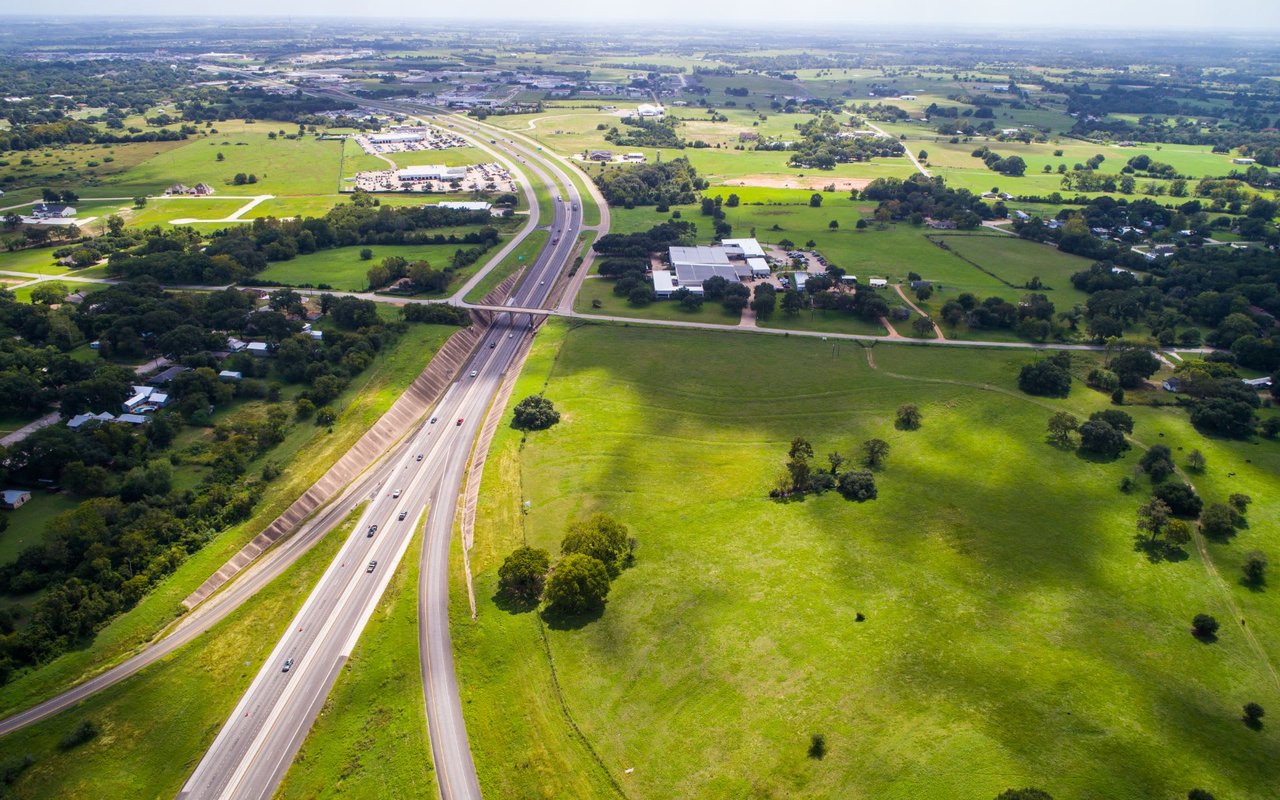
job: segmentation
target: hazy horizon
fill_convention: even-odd
[[[895,6],[855,1],[834,6],[829,0],[795,0],[787,5],[785,17],[778,13],[776,4],[758,0],[740,0],[723,14],[704,13],[679,0],[651,0],[639,5],[597,6],[585,14],[580,3],[569,0],[542,0],[538,16],[530,16],[530,5],[520,0],[494,0],[482,5],[427,7],[419,0],[384,0],[355,15],[348,0],[276,0],[267,14],[257,0],[221,0],[217,3],[189,5],[175,15],[173,4],[164,0],[46,0],[35,12],[2,15],[10,17],[138,17],[177,18],[188,17],[402,19],[418,23],[435,19],[452,23],[548,22],[586,25],[665,22],[674,24],[712,21],[735,27],[762,23],[781,24],[789,28],[841,26],[948,28],[965,29],[1001,27],[1023,31],[1040,30],[1047,35],[1088,30],[1100,33],[1210,30],[1233,33],[1263,33],[1280,28],[1280,4],[1272,0],[1241,0],[1231,6],[1231,14],[1207,14],[1203,3],[1177,2],[1153,10],[1150,3],[1127,0],[1078,0],[1070,5],[1070,17],[1047,18],[1047,7],[1039,4],[1018,5],[1004,0],[971,0],[963,5],[945,0],[912,0]]]

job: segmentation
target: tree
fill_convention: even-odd
[[[1079,423],[1076,417],[1066,412],[1056,412],[1050,418],[1048,424],[1048,430],[1050,441],[1058,446],[1068,446],[1071,442],[1071,436],[1079,427]]]
[[[1189,791],[1187,795],[1187,800],[1215,800],[1215,797],[1209,792],[1202,789],[1196,788]]]
[[[1169,448],[1163,445],[1154,445],[1144,453],[1139,462],[1141,467],[1149,476],[1153,483],[1160,483],[1175,472],[1175,467],[1172,460],[1172,454]]]
[[[833,231],[838,230],[839,226],[838,220],[833,219],[828,222],[828,228]]]
[[[1067,397],[1070,391],[1071,376],[1069,371],[1052,359],[1047,359],[1022,366],[1018,379],[1018,385],[1021,390],[1032,395],[1056,397]]]
[[[1111,359],[1109,366],[1109,370],[1118,376],[1121,388],[1131,389],[1139,388],[1145,380],[1159,370],[1160,362],[1150,351],[1143,349],[1130,349],[1120,353]]]
[[[1193,635],[1198,638],[1210,640],[1216,637],[1216,633],[1219,628],[1219,623],[1212,615],[1201,613],[1193,617],[1192,626]]]
[[[810,739],[810,743],[808,751],[809,757],[816,760],[820,760],[824,758],[827,751],[825,735],[821,733],[812,733]]]
[[[1264,708],[1259,704],[1255,702],[1248,702],[1243,707],[1244,722],[1251,727],[1256,728],[1261,727],[1261,721],[1265,714]]]
[[[503,562],[499,569],[499,591],[511,599],[524,604],[534,605],[540,600],[550,565],[549,554],[544,550],[523,546],[513,551]]]
[[[875,469],[882,466],[889,452],[890,446],[886,441],[878,438],[873,438],[866,441],[862,444],[863,458],[863,463],[868,467]]]
[[[559,412],[555,410],[551,401],[541,395],[530,395],[521,400],[515,407],[511,425],[514,429],[527,431],[547,429],[559,422],[560,416]]]
[[[845,499],[861,502],[875,499],[878,495],[873,474],[869,471],[861,470],[842,472],[837,479],[838,490]]]
[[[1003,792],[994,799],[996,800],[1053,800],[1052,796],[1043,790],[1036,788],[1024,788],[1022,789],[1009,789]]]
[[[577,614],[598,608],[604,603],[610,588],[609,577],[606,566],[597,559],[582,553],[570,553],[561,559],[545,582],[544,595],[549,610],[560,613]]]
[[[1102,419],[1090,419],[1079,426],[1078,431],[1081,438],[1080,447],[1082,451],[1104,457],[1115,458],[1128,449],[1130,445],[1125,438],[1124,433]]]
[[[362,248],[359,252],[359,258],[362,260],[367,261],[372,259],[374,255],[372,249],[368,248]]]
[[[797,436],[792,441],[788,453],[789,458],[798,458],[811,459],[814,454],[812,446],[806,438]]]
[[[1236,529],[1237,515],[1230,507],[1220,503],[1213,503],[1206,508],[1201,517],[1201,531],[1206,537],[1216,539],[1226,539],[1233,535]]]
[[[325,407],[318,410],[315,415],[315,425],[322,427],[330,427],[336,420],[336,414],[333,409]]]
[[[817,193],[813,193],[809,200],[809,207],[820,207],[823,202],[823,198],[821,194]]]
[[[804,305],[801,295],[796,289],[788,289],[783,295],[779,304],[783,312],[789,316],[795,316],[803,309]]]
[[[904,404],[897,409],[896,418],[896,424],[898,428],[905,430],[917,430],[921,426],[922,418],[921,412],[917,406],[913,404]]]
[[[1265,584],[1266,570],[1268,563],[1266,556],[1260,551],[1254,550],[1246,553],[1242,569],[1246,584],[1255,587]]]
[[[1157,486],[1153,492],[1154,496],[1164,501],[1175,515],[1194,518],[1199,516],[1204,503],[1189,485],[1182,483],[1166,483]]]
[[[1139,531],[1148,534],[1152,543],[1163,532],[1171,516],[1171,509],[1161,498],[1153,498],[1138,508],[1137,517],[1137,527]]]
[[[927,316],[917,316],[912,322],[912,328],[919,336],[926,336],[932,334],[934,331],[933,321]]]
[[[1197,449],[1193,449],[1187,456],[1186,461],[1186,465],[1188,469],[1194,472],[1201,473],[1205,470],[1207,463],[1205,456]]]
[[[581,553],[588,555],[600,561],[605,566],[610,578],[618,576],[629,551],[629,540],[627,527],[606,514],[596,513],[584,520],[579,521],[571,525],[561,545],[562,554]]]
[[[133,198],[133,203],[134,207],[140,209],[145,207],[147,203],[147,198],[144,196],[137,196]]]
[[[46,281],[38,284],[31,290],[31,300],[32,304],[50,305],[59,304],[65,299],[69,292],[68,285],[61,281]]]

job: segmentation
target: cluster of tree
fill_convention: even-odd
[[[272,93],[259,86],[230,86],[226,90],[196,91],[176,104],[184,119],[195,122],[223,121],[241,118],[249,120],[261,119],[304,124],[329,124],[331,120],[318,115],[330,111],[355,111],[355,103],[330,96],[304,94],[300,89],[288,95]]]
[[[1032,293],[1025,295],[1017,305],[994,295],[980,302],[973,293],[965,292],[943,304],[940,315],[947,324],[952,326],[963,324],[974,330],[1008,329],[1016,331],[1020,336],[1035,341],[1046,341],[1053,333],[1061,331],[1055,325],[1055,306],[1043,293]]]
[[[961,229],[977,228],[983,220],[995,218],[995,212],[978,196],[964,189],[957,190],[948,188],[941,177],[928,177],[916,174],[906,179],[892,178],[876,178],[861,193],[861,198],[879,203],[874,215],[877,221],[909,220],[916,224],[921,223],[927,218],[952,221]]]
[[[605,140],[620,147],[649,147],[682,149],[687,145],[677,132],[678,120],[669,117],[651,118],[633,116],[622,118],[623,130],[613,126],[604,136]]]
[[[548,429],[560,421],[560,414],[554,407],[553,403],[542,394],[525,396],[514,408],[511,426],[518,430],[531,431]]]
[[[803,139],[791,146],[792,152],[789,162],[792,166],[822,169],[833,169],[836,164],[867,161],[877,157],[902,157],[906,151],[900,142],[890,137],[853,135],[853,130],[843,125],[831,114],[823,114],[796,127]]]
[[[788,460],[770,492],[770,498],[787,499],[801,497],[810,493],[821,494],[834,489],[848,500],[860,502],[876,499],[877,493],[873,470],[882,467],[889,451],[889,443],[877,438],[867,440],[861,445],[862,465],[866,468],[850,470],[844,468],[848,461],[846,457],[836,451],[827,455],[828,468],[813,465],[814,452],[812,445],[804,437],[797,437],[792,440],[788,453]]]
[[[108,274],[131,279],[151,277],[164,282],[187,284],[223,284],[243,280],[273,261],[289,260],[300,254],[353,245],[452,244],[473,246],[455,253],[454,267],[470,264],[499,239],[499,232],[487,224],[491,219],[487,213],[434,207],[407,207],[373,206],[367,198],[335,207],[322,217],[285,220],[270,218],[255,219],[251,224],[216,231],[207,242],[190,229],[163,230],[156,228],[146,231],[141,246],[112,253],[108,262]],[[433,229],[483,224],[484,227],[461,234],[431,233]]]
[[[1133,418],[1126,413],[1115,409],[1093,412],[1087,421],[1081,423],[1069,412],[1058,412],[1052,415],[1048,422],[1048,438],[1054,444],[1061,447],[1071,447],[1074,440],[1073,435],[1078,434],[1079,450],[1084,453],[1102,458],[1113,459],[1118,457],[1129,449],[1130,445],[1126,437],[1133,431]]]
[[[626,234],[610,233],[599,238],[593,245],[594,251],[600,255],[636,258],[647,258],[650,253],[664,250],[672,246],[691,244],[696,238],[696,224],[686,221],[673,219],[651,228],[647,231]]]
[[[1072,379],[1071,370],[1071,355],[1067,352],[1059,352],[1049,357],[1024,365],[1019,372],[1018,385],[1021,390],[1032,395],[1055,397],[1067,397],[1070,391]]]
[[[469,312],[464,308],[443,303],[410,303],[401,307],[402,318],[407,322],[453,325],[465,327],[471,323]]]
[[[1174,369],[1174,377],[1180,382],[1178,400],[1189,409],[1191,422],[1204,432],[1235,438],[1247,438],[1254,433],[1257,425],[1256,410],[1262,405],[1258,392],[1242,382],[1228,353],[1225,358],[1211,358],[1199,361],[1181,363]],[[1270,429],[1264,427],[1264,432],[1274,436],[1275,426],[1269,418]],[[1276,392],[1277,381],[1273,381],[1272,393]]]
[[[971,153],[973,157],[982,159],[988,168],[999,173],[1013,177],[1019,177],[1025,174],[1027,165],[1024,159],[1017,155],[1004,157],[982,145]]]
[[[451,263],[442,269],[435,269],[425,258],[411,262],[400,256],[389,256],[378,265],[369,269],[365,274],[369,290],[375,290],[408,278],[410,291],[443,293],[452,282],[457,271],[477,261],[497,241],[496,230],[493,239],[469,248],[455,250]]]
[[[521,547],[511,553],[499,568],[499,593],[518,607],[533,608],[542,600],[546,600],[546,610],[553,614],[576,615],[596,610],[603,606],[612,580],[634,561],[637,541],[623,524],[603,513],[597,513],[570,526],[561,544],[561,557],[553,567],[547,551],[530,547]]]
[[[681,158],[659,163],[628,166],[603,171],[594,179],[609,205],[629,208],[654,205],[662,207],[691,204],[697,200],[697,192],[706,188],[706,181],[699,177],[687,159]]]

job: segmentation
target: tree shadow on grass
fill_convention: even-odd
[[[1152,540],[1144,534],[1139,533],[1134,535],[1134,550],[1145,555],[1150,563],[1181,562],[1189,558],[1188,552],[1178,545],[1173,545],[1161,540]]]
[[[588,610],[573,614],[562,612],[549,607],[541,611],[541,617],[544,623],[552,630],[578,630],[600,619],[604,613],[605,605],[601,604]]]
[[[1241,577],[1238,581],[1239,585],[1254,593],[1264,593],[1267,589],[1267,583],[1265,578],[1256,581],[1246,577]]]
[[[490,599],[497,608],[509,614],[514,615],[528,613],[537,609],[539,603],[537,600],[529,601],[522,598],[518,598],[512,597],[500,591],[495,593]]]
[[[1203,644],[1207,645],[1216,643],[1218,640],[1216,633],[1207,631],[1203,632],[1200,632],[1193,630],[1192,633],[1193,638]]]

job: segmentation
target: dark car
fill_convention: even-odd
[[[372,525],[370,525],[367,531],[367,536],[371,537],[375,535],[379,527],[375,524]]]
[[[369,561],[366,571],[368,573],[372,573],[376,568],[378,562],[375,560]]]
[[[282,672],[286,673],[290,671],[294,663],[294,659],[289,657],[284,663],[282,667]]]
[[[402,521],[406,518],[407,514],[407,511],[401,511],[398,517],[398,520]]]
[[[460,426],[463,424],[464,420],[463,418],[459,418],[456,422],[456,426]]]

